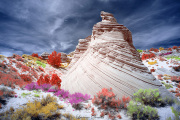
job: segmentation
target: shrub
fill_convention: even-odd
[[[140,53],[144,51],[143,50],[138,49],[136,50]]]
[[[60,67],[61,66],[60,62],[61,64],[61,53],[56,54],[58,53],[55,51],[53,51],[52,54],[51,53],[48,57],[48,61],[47,59],[48,64],[49,64],[55,67]]]
[[[35,62],[39,65],[37,66],[42,66],[44,69],[46,66],[47,65],[39,61],[37,61]]]
[[[81,109],[81,107],[80,103],[89,99],[90,99],[90,95],[85,94],[84,96],[82,93],[75,93],[71,95],[70,96],[68,100],[75,109]]]
[[[45,84],[47,83],[41,85],[41,89],[44,91],[48,91],[51,86],[50,84]]]
[[[154,53],[148,54],[144,54],[143,52],[141,59],[144,60],[155,57],[155,54]]]
[[[34,97],[40,97],[40,95],[39,94],[35,94]]]
[[[172,51],[172,48],[168,48],[168,51]]]
[[[141,102],[143,104],[153,106],[165,106],[166,104],[166,98],[164,99],[162,99],[159,93],[159,90],[157,89],[151,90],[153,89],[148,89],[142,90],[144,89],[139,89],[138,92],[134,93],[133,96],[134,94],[133,99],[137,102]]]
[[[44,83],[44,78],[43,74],[41,74],[37,82],[38,84],[39,85],[45,84]]]
[[[173,46],[172,49],[177,49],[178,47],[177,46]]]
[[[117,118],[121,119],[122,118],[120,114],[119,115],[118,113]]]
[[[40,66],[39,65],[39,69],[41,72],[45,72],[43,68]]]
[[[57,99],[49,94],[47,96],[42,98],[41,101],[42,106],[46,106],[48,104],[52,102],[57,102]]]
[[[122,100],[121,101],[118,97],[118,100],[115,99],[115,95],[112,91],[112,88],[109,89],[109,90],[105,88],[103,88],[101,92],[100,90],[99,94],[98,92],[96,97],[95,95],[93,99],[92,98],[92,103],[96,105],[100,105],[100,108],[103,109],[111,108],[115,108],[119,109],[122,108],[126,109],[127,105],[125,105],[129,102],[130,98],[128,96],[127,98],[123,96]]]
[[[15,55],[15,59],[18,61],[22,61],[23,63],[24,59],[19,55]]]
[[[131,116],[133,120],[136,119],[141,119],[143,120],[148,119],[155,120],[159,118],[158,113],[156,109],[149,106],[142,105],[138,105],[138,103],[133,101],[130,101],[128,106],[127,107],[127,111],[128,109],[127,113]]]
[[[62,82],[60,78],[59,78],[57,74],[52,74],[52,77],[50,83],[52,85],[57,85],[60,89],[61,85],[61,81]]]
[[[22,74],[20,75],[21,79],[22,79],[26,82],[31,83],[32,81],[32,77],[31,79],[30,75]]]
[[[26,97],[26,96],[32,94],[30,93],[22,93],[21,96]]]
[[[22,72],[25,72],[30,70],[30,68],[28,66],[22,65],[21,70],[22,68]]]
[[[172,88],[174,87],[170,84],[164,84],[167,90],[168,89]]]
[[[48,74],[44,76],[44,83],[49,84],[50,82],[50,76]]]
[[[90,115],[95,116],[96,116],[96,114],[94,110],[94,106],[91,110],[92,114]]]
[[[165,49],[161,47],[159,49],[160,51]]]
[[[17,69],[13,67],[9,68],[12,70],[10,71],[17,72]]]
[[[12,116],[11,114],[11,118],[12,120],[23,119],[55,119],[54,117],[55,115],[57,119],[58,117],[59,119],[60,115],[57,111],[57,105],[59,105],[55,102],[54,101],[46,102],[46,104],[42,103],[42,101],[40,102],[35,100],[34,102],[30,102],[30,100],[27,104],[27,106],[20,109],[17,109],[13,114]],[[47,97],[49,97],[48,95]]]
[[[60,90],[59,90],[53,95],[55,95],[64,99],[69,98],[69,94],[70,96],[69,91],[66,91],[62,89]]]
[[[35,90],[39,90],[41,88],[37,83],[33,82],[25,86],[25,89],[30,90],[28,91]]]
[[[100,116],[103,117],[104,117],[105,113],[104,115],[104,112],[101,112]]]
[[[175,119],[178,120],[179,120],[179,118],[180,112],[179,112],[174,109],[175,108],[171,106],[171,109],[175,116]]]
[[[17,62],[16,65],[17,68],[22,68],[20,67],[24,66],[21,62]]]
[[[38,53],[32,53],[31,57],[32,56],[33,57],[37,57],[38,59],[38,56],[39,58]]]

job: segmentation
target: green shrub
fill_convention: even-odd
[[[143,52],[143,50],[137,49],[138,52]]]
[[[142,104],[140,105],[138,105],[138,103],[131,100],[129,103],[128,107],[127,105],[127,111],[128,109],[127,113],[131,116],[133,120],[135,119],[139,119],[146,120],[146,119],[151,120],[155,120],[159,118],[158,113],[156,109],[149,106],[146,106]]]
[[[163,84],[165,84],[165,82],[160,82]]]
[[[167,89],[172,88],[174,87],[170,84],[164,84],[166,88]]]
[[[44,69],[46,66],[47,65],[39,61],[36,61],[36,62],[38,65],[43,67]]]
[[[176,111],[172,106],[171,109],[175,116],[175,120],[179,120],[179,118],[180,112]]]
[[[38,94],[33,95],[36,97],[40,97],[40,95]]]
[[[160,98],[159,90],[157,89],[151,90],[153,89],[148,89],[142,90],[144,89],[139,89],[138,92],[134,93],[133,96],[134,94],[133,98],[135,101],[140,102],[146,105],[157,106],[159,106],[164,105],[164,101],[163,103],[161,96]]]
[[[32,94],[30,93],[22,93],[21,96],[26,97],[26,96]]]
[[[169,117],[165,120],[172,120],[171,117]]]

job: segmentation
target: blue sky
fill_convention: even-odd
[[[100,14],[101,10],[102,11],[113,13],[118,23],[126,26],[132,33],[134,46],[138,49],[146,49],[164,47],[180,46],[180,0],[0,0],[0,54],[10,56],[14,53],[21,55],[24,54],[29,54],[36,53],[40,54],[45,51],[50,53],[55,50],[58,52],[63,52],[68,53],[74,50],[77,44],[79,39],[82,39],[92,34],[93,25],[100,21],[101,21]]]

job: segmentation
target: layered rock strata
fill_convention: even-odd
[[[88,38],[79,40],[79,43],[75,51],[74,57],[71,63],[68,71],[62,78],[62,89],[68,90],[72,93],[76,92],[80,92],[84,94],[89,94],[92,96],[94,95],[103,88],[112,88],[114,93],[119,97],[126,96],[132,96],[134,92],[141,88],[144,89],[150,88],[155,89],[153,88],[158,88],[163,95],[170,95],[170,94],[154,76],[150,72],[144,65],[141,60],[138,53],[133,45],[131,32],[124,26],[117,23],[115,19],[112,14],[105,12],[101,12],[102,21],[95,24],[93,28],[92,35]]]

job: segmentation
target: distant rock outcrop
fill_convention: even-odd
[[[103,11],[101,13],[102,21],[95,24],[93,28],[92,35],[84,39],[80,39],[75,51],[74,56],[67,72],[62,78],[62,83],[61,88],[67,90],[68,90],[72,93],[76,92],[80,92],[86,94],[94,95],[103,88],[112,88],[114,93],[117,94],[117,97],[122,97],[123,95],[128,96],[132,96],[134,92],[141,88],[143,89],[152,88],[159,88],[160,92],[165,95],[166,94],[170,94],[162,85],[151,73],[144,65],[141,60],[139,54],[133,45],[131,32],[124,26],[117,23],[115,19],[112,14]]]

